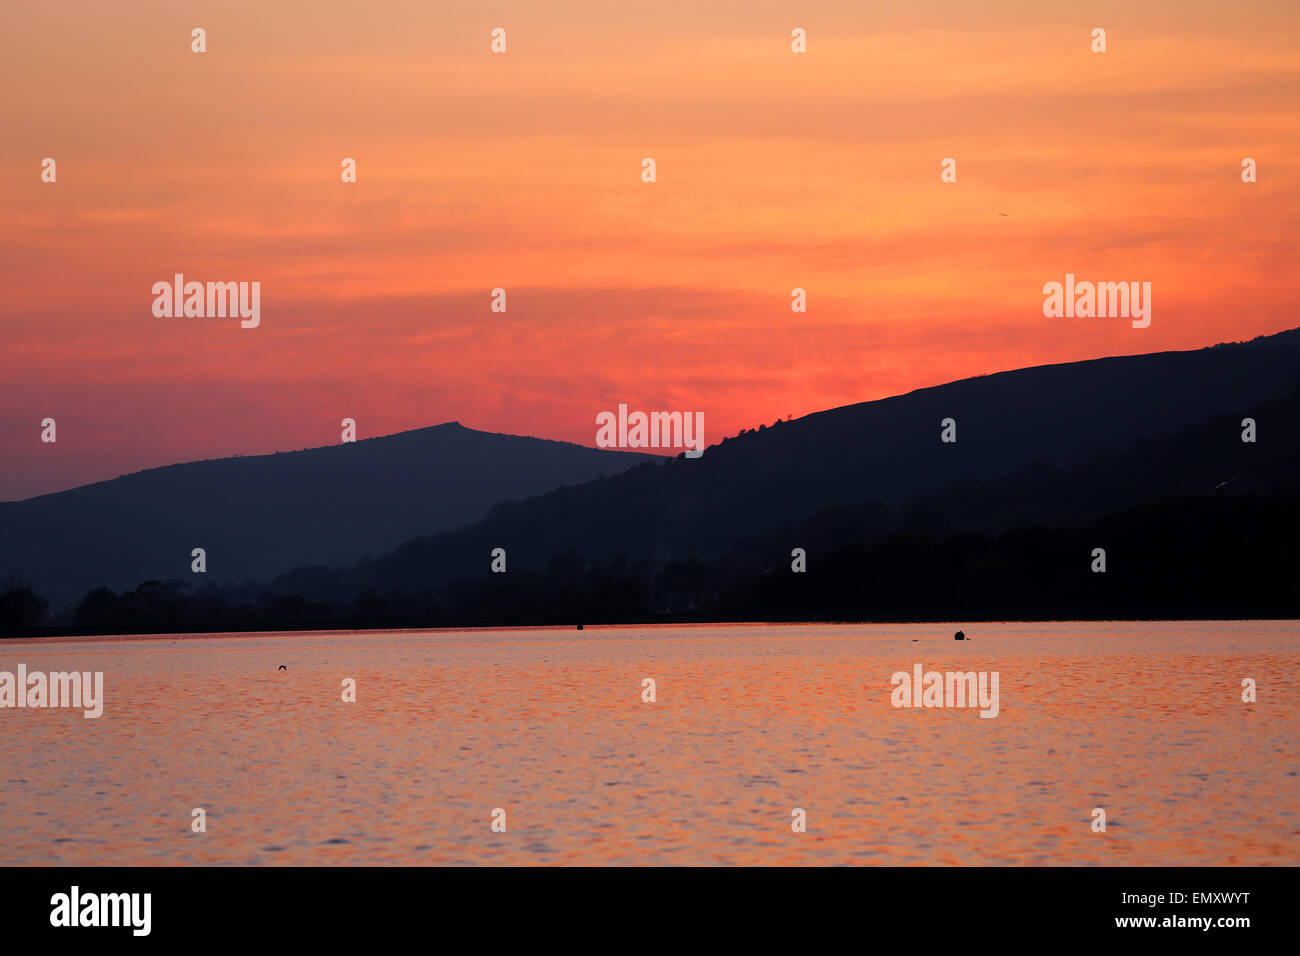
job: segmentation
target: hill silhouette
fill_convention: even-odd
[[[330,567],[328,558],[261,581],[195,589],[185,549],[180,569],[154,568],[145,583],[122,594],[100,589],[81,602],[77,621],[91,629],[178,629],[470,623],[676,619],[862,619],[1103,616],[1236,616],[1300,614],[1291,582],[1300,517],[1300,329],[1243,343],[1039,367],[988,375],[811,415],[726,439],[697,459],[650,459],[611,476],[493,505],[479,521],[411,538],[381,557]],[[1089,575],[1088,556],[1097,545],[1112,549],[1113,571]],[[393,499],[376,505],[394,535],[403,527],[402,503]],[[321,532],[334,547],[356,532],[339,523]],[[791,573],[791,550],[807,550],[808,573]],[[495,547],[509,555],[505,575],[488,571]],[[271,549],[280,533],[259,528],[253,543]],[[941,442],[941,421],[955,419],[956,443]],[[1244,418],[1255,419],[1257,442],[1242,442]],[[303,460],[302,482],[315,473]]]
[[[460,577],[481,575],[492,547],[506,548],[513,570],[544,571],[558,556],[575,555],[581,563],[644,562],[655,568],[690,559],[711,562],[742,554],[745,542],[836,510],[854,513],[854,524],[829,535],[863,540],[896,530],[898,520],[917,530],[1004,527],[1017,520],[1067,520],[1215,484],[1251,467],[1261,446],[1273,453],[1295,434],[1294,417],[1260,419],[1260,442],[1242,443],[1240,421],[1289,396],[1300,383],[1300,329],[1244,343],[1031,368],[972,378],[883,400],[841,407],[731,438],[709,448],[701,458],[644,464],[599,482],[555,491],[497,509],[472,527],[411,540],[389,555],[337,573],[297,573],[275,582],[273,591],[298,593],[311,598],[428,587]],[[1052,474],[1084,465],[1109,449],[1114,453],[1072,486],[1051,487]],[[1152,471],[1154,443],[1181,435],[1162,455],[1178,457],[1181,467]],[[940,442],[942,419],[956,419],[957,442]]]
[[[413,535],[462,526],[483,518],[493,504],[616,473],[651,456],[595,449],[574,444],[483,432],[450,423],[357,442],[284,453],[202,461],[157,468],[25,501],[0,503],[0,573],[25,579],[58,610],[98,585],[121,589],[149,578],[175,578],[206,583],[228,583],[269,578],[302,565],[343,565],[393,549]],[[207,575],[191,574],[191,551],[198,546],[206,549]]]
[[[999,480],[961,482],[896,509],[870,499],[856,506],[825,508],[799,522],[739,540],[717,558],[679,557],[658,564],[624,557],[590,561],[577,551],[554,554],[543,569],[492,574],[481,561],[477,570],[444,581],[349,592],[339,572],[323,568],[301,569],[274,584],[191,592],[185,581],[147,582],[123,594],[94,591],[78,606],[77,622],[88,631],[252,630],[261,628],[407,626],[692,620],[953,620],[1300,617],[1300,593],[1294,588],[1294,543],[1300,536],[1300,430],[1285,428],[1265,443],[1241,443],[1236,417],[1221,416],[1169,435],[1104,449],[1072,469],[1033,464]],[[1258,407],[1259,421],[1284,425],[1300,416],[1300,390]],[[1109,552],[1107,574],[1093,573],[1094,548]],[[806,573],[792,573],[792,544],[806,554]],[[11,611],[31,610],[30,595],[14,591]]]

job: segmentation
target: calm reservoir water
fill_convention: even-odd
[[[969,624],[965,644],[950,639],[956,625],[722,626],[286,634],[0,642],[0,671],[104,671],[104,716],[85,720],[79,710],[0,709],[0,864],[1300,864],[1300,625],[1296,622]],[[999,714],[986,720],[974,709],[893,707],[891,674],[923,669],[999,672]],[[1242,703],[1242,678],[1256,681],[1258,701]],[[207,833],[191,833],[191,811],[207,813]],[[1107,811],[1107,832],[1092,832],[1094,807]],[[342,679],[356,680],[357,702],[342,701]],[[806,811],[807,831],[791,832],[794,808]],[[490,828],[495,808],[505,810],[506,833]],[[655,680],[656,702],[641,701],[645,678]]]

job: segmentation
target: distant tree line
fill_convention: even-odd
[[[973,531],[949,532],[917,515],[903,529],[874,538],[852,533],[854,515],[831,511],[780,533],[750,541],[719,557],[676,560],[657,566],[643,560],[586,561],[577,551],[555,555],[545,568],[459,578],[425,589],[366,590],[345,599],[317,600],[256,585],[193,587],[182,581],[147,581],[123,593],[96,587],[75,606],[76,628],[88,632],[174,632],[307,628],[722,621],[1078,619],[1300,617],[1300,589],[1296,589],[1296,543],[1300,538],[1300,496],[1244,494],[1181,497],[1115,512],[1072,526],[1020,525],[996,534]],[[6,634],[41,633],[48,605],[27,584],[11,582],[0,596],[0,618]],[[794,547],[806,549],[806,572],[792,571]],[[1105,549],[1106,571],[1094,572],[1096,548]],[[294,573],[308,579],[311,568]]]

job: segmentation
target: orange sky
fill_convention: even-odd
[[[1294,2],[922,3],[799,2],[508,3],[360,2],[84,3],[10,5],[1,15],[0,151],[0,499],[15,499],[176,461],[335,443],[346,415],[362,438],[441,422],[594,444],[596,413],[618,407],[704,411],[706,442],[760,423],[999,369],[1248,338],[1295,326],[1300,9]],[[150,286],[179,272],[191,279],[261,281],[262,326],[244,331],[236,320],[154,318]],[[1141,331],[1118,319],[1044,319],[1042,285],[1064,277],[1152,282],[1154,321]],[[489,53],[489,30],[507,29],[508,53]],[[1259,161],[1259,183],[1240,182],[1242,156]],[[790,53],[791,28],[808,30],[808,53]],[[940,183],[940,159],[957,159],[958,183]],[[341,158],[357,158],[358,183],[340,182]],[[58,420],[58,444],[40,443],[40,421]],[[207,29],[208,53],[190,53],[192,27]],[[807,289],[809,312],[790,312],[791,288]],[[506,288],[509,312],[491,313],[489,291]],[[1108,53],[1091,53],[1089,32],[1107,28]],[[57,159],[58,183],[39,181],[44,156]],[[656,158],[658,183],[639,181],[644,156]]]

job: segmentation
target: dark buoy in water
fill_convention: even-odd
[[[963,631],[958,630],[954,635],[954,640],[958,640],[958,641],[966,639],[965,635]]]
[[[578,630],[582,630],[584,629],[584,625],[580,623],[581,624],[578,624],[576,629]]]

